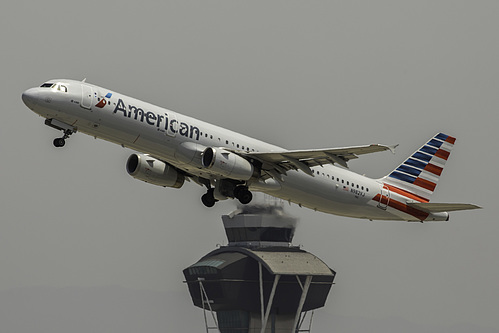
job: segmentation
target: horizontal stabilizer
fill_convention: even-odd
[[[478,209],[482,208],[478,206],[473,204],[448,203],[407,203],[407,206],[411,207],[430,213],[434,213],[445,212],[465,210]]]

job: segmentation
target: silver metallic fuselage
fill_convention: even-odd
[[[28,89],[22,96],[24,103],[33,111],[45,118],[58,120],[74,127],[77,131],[127,147],[162,160],[187,173],[209,179],[214,177],[201,166],[200,155],[186,156],[183,152],[185,147],[194,148],[199,147],[200,152],[206,147],[222,147],[240,152],[250,151],[261,152],[284,151],[281,148],[241,134],[118,93],[101,87],[73,80],[50,80],[65,87],[40,87]],[[248,184],[250,189],[262,192],[315,210],[338,215],[375,220],[398,220],[419,221],[415,217],[390,207],[380,206],[378,201],[384,184],[378,180],[371,179],[334,165],[312,167],[313,177],[300,171],[288,171],[281,182],[270,179],[266,183],[256,182]],[[429,215],[427,220],[447,220],[448,213]],[[408,201],[401,194],[391,193],[391,200]],[[347,182],[355,186],[346,187]]]

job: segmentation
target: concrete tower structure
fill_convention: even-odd
[[[285,215],[281,207],[271,206],[250,206],[221,217],[222,218],[229,243],[209,253],[183,271],[194,305],[203,309],[206,327],[206,331],[217,330],[223,333],[241,333],[310,332],[312,314],[308,318],[308,329],[303,327],[308,312],[324,306],[336,273],[317,257],[291,244],[297,222],[295,218]]]

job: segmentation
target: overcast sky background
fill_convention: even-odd
[[[374,143],[399,144],[396,155],[381,152],[350,162],[351,170],[373,177],[383,177],[434,134],[442,130],[458,139],[432,201],[439,202],[470,202],[483,206],[483,210],[453,213],[449,223],[372,222],[338,217],[286,205],[286,211],[300,219],[294,242],[323,260],[339,273],[325,308],[315,312],[313,332],[499,332],[499,224],[497,220],[498,165],[499,1],[166,1],[7,1],[0,12],[2,117],[0,131],[2,165],[0,175],[0,332],[111,332],[204,332],[203,311],[193,306],[181,271],[217,246],[226,243],[220,216],[234,210],[234,203],[224,202],[209,210],[199,202],[204,189],[189,182],[180,190],[158,188],[133,179],[125,171],[125,161],[132,151],[80,134],[72,136],[63,149],[54,148],[51,141],[60,135],[21,103],[21,92],[52,78],[88,79],[86,81],[291,149],[336,147]]]

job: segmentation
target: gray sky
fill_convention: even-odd
[[[294,241],[322,259],[339,273],[325,308],[315,313],[315,332],[499,332],[499,289],[496,282],[499,275],[499,225],[496,219],[498,143],[499,3],[495,1],[164,1],[45,1],[7,1],[0,15],[3,118],[0,124],[2,162],[0,201],[0,330],[7,332],[203,332],[203,312],[192,305],[181,271],[225,240],[220,215],[234,210],[234,204],[225,202],[208,211],[199,201],[204,189],[190,183],[180,190],[158,188],[129,178],[124,166],[130,150],[80,134],[72,137],[63,150],[54,148],[51,142],[58,134],[21,103],[21,91],[53,78],[82,79],[291,149],[336,147],[371,143],[400,144],[396,156],[386,152],[351,161],[351,169],[378,178],[388,173],[433,134],[442,131],[459,139],[433,198],[437,202],[472,202],[486,208],[479,211],[453,213],[449,223],[415,223],[371,222],[332,216],[292,206],[286,210],[301,219]]]

